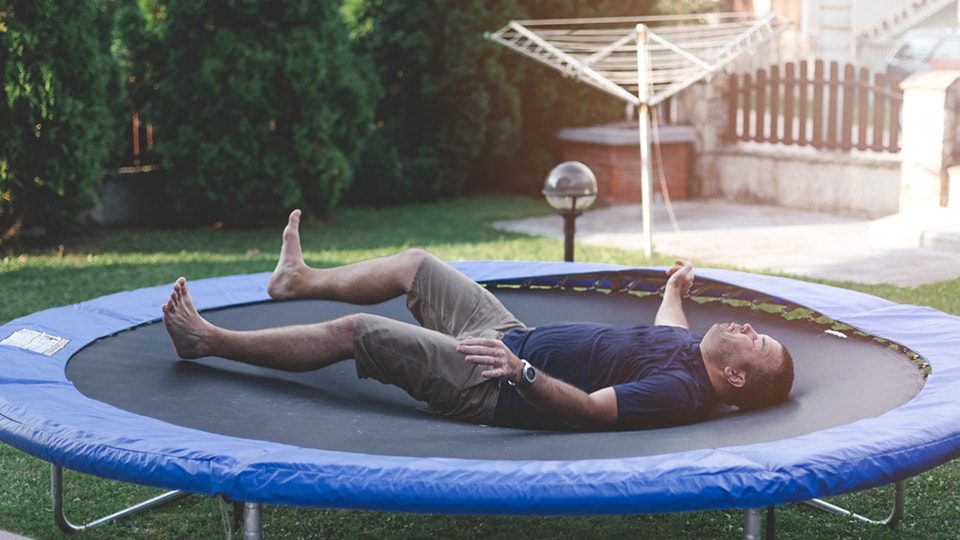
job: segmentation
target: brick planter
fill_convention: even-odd
[[[641,202],[641,175],[638,124],[620,123],[607,125],[562,129],[557,137],[562,141],[563,161],[580,161],[589,167],[595,174],[598,184],[597,205],[611,205]],[[668,194],[671,200],[684,200],[687,196],[687,182],[697,132],[690,126],[659,126],[660,154],[663,160],[663,174],[666,180]],[[656,147],[651,146],[652,168],[652,187],[655,195],[661,191],[660,168]]]

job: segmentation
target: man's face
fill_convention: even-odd
[[[706,333],[701,343],[701,348],[707,355],[724,363],[738,367],[748,364],[753,365],[764,365],[772,368],[778,366],[782,356],[782,346],[779,342],[767,335],[757,333],[750,324],[728,323],[716,323]]]

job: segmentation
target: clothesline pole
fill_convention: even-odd
[[[641,178],[641,191],[643,238],[644,255],[648,260],[652,255],[652,213],[651,209],[652,189],[649,132],[649,52],[647,46],[647,34],[645,25],[639,23],[636,28],[637,36],[637,55],[638,69],[639,127]]]

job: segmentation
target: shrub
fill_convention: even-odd
[[[353,193],[355,200],[376,204],[386,204],[431,200],[459,195],[470,182],[483,179],[486,164],[510,161],[519,142],[519,132],[514,125],[519,115],[519,100],[498,60],[500,48],[483,38],[483,33],[508,20],[505,15],[515,10],[514,0],[426,0],[407,2],[368,0],[353,3],[350,18],[355,20],[355,40],[358,52],[372,59],[385,94],[376,111],[377,131],[375,143],[369,147]]]
[[[229,0],[168,0],[162,34],[163,59],[155,120],[157,124],[157,148],[169,181],[169,188],[183,222],[215,221],[252,222],[298,205],[315,214],[324,214],[334,207],[349,184],[364,141],[369,137],[377,88],[366,65],[351,53],[346,27],[333,2]]]
[[[96,188],[106,163],[117,141],[117,122],[113,110],[120,97],[120,70],[110,54],[112,16],[102,2],[59,2],[52,0],[10,0],[0,11],[0,142],[0,236],[0,243],[11,240],[23,227],[42,226],[55,233],[76,223],[83,213],[93,207],[96,201]]]

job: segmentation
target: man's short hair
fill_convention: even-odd
[[[734,404],[742,410],[751,410],[766,407],[780,403],[786,400],[792,388],[794,379],[794,366],[792,356],[786,347],[781,344],[782,350],[781,360],[778,366],[770,368],[753,364],[745,366],[746,384],[735,393]]]

